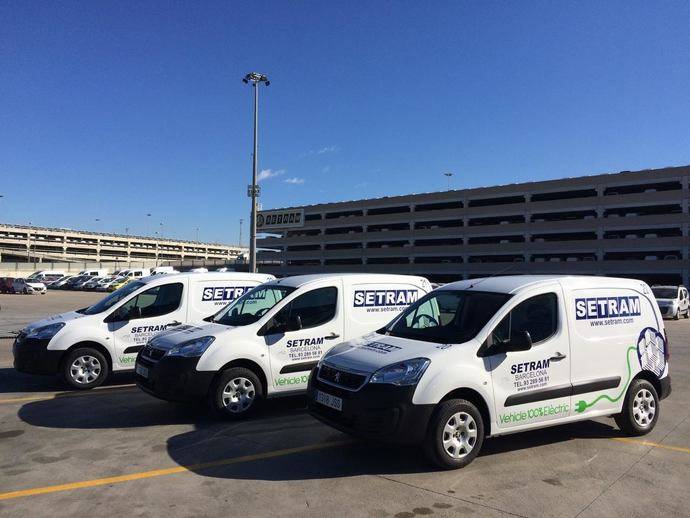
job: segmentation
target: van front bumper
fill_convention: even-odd
[[[54,374],[58,373],[60,364],[65,351],[59,350],[47,350],[50,339],[27,339],[20,336],[15,339],[13,346],[13,365],[16,370],[20,372],[32,374]]]
[[[319,381],[316,367],[311,373],[308,386],[308,408],[311,415],[326,424],[351,435],[392,443],[405,444],[414,444],[422,442],[425,438],[429,421],[436,405],[416,405],[411,402],[416,386],[398,386],[382,384],[366,384],[357,391],[347,390]],[[342,411],[335,410],[316,401],[316,390],[342,399]]]
[[[170,357],[164,357],[154,362],[142,357],[141,350],[137,357],[135,367],[135,374],[137,386],[144,391],[160,399],[176,402],[192,402],[206,397],[214,377],[215,372],[199,371],[195,370],[200,358]],[[139,372],[139,365],[147,370],[147,377],[142,376]]]

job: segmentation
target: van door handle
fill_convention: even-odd
[[[332,340],[340,337],[340,335],[333,332],[331,334],[325,337],[323,337],[327,340]]]
[[[172,326],[172,327],[181,325],[181,322],[177,321],[173,321],[173,322],[167,324],[167,326]]]
[[[556,352],[556,354],[548,359],[554,361],[559,361],[565,359],[566,357],[566,355],[560,352]]]

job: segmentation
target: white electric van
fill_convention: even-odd
[[[50,317],[30,324],[20,332],[13,345],[14,366],[18,371],[40,374],[60,373],[66,382],[74,388],[87,389],[101,385],[110,372],[131,370],[139,351],[153,335],[171,326],[179,326],[183,323],[200,323],[246,292],[264,282],[274,279],[272,275],[241,273],[222,273],[203,274],[176,274],[135,279],[90,307]]]
[[[415,303],[381,330],[337,346],[324,356],[310,378],[308,401],[311,414],[329,425],[349,433],[391,441],[423,444],[431,461],[444,468],[462,467],[471,462],[481,449],[484,438],[609,415],[626,434],[643,435],[652,430],[659,416],[659,401],[671,393],[668,360],[668,345],[662,318],[650,287],[641,281],[603,277],[510,276],[463,281],[445,285]]]
[[[146,268],[139,268],[135,269],[129,269],[121,270],[118,275],[120,277],[132,277],[136,278],[143,277],[147,277],[151,275],[150,269]]]
[[[182,326],[155,336],[139,353],[136,364],[137,384],[145,391],[162,399],[180,401],[206,399],[221,416],[242,417],[252,411],[263,398],[298,393],[306,390],[309,374],[321,356],[334,345],[381,327],[410,304],[431,290],[428,280],[416,276],[375,274],[332,274],[289,277],[264,284],[244,295],[215,316],[210,323],[200,326]]]

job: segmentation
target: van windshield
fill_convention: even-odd
[[[257,321],[279,302],[296,289],[293,287],[277,285],[264,285],[253,289],[231,303],[214,316],[213,322],[224,325],[231,326],[243,326],[251,324]]]
[[[677,298],[678,292],[677,288],[652,288],[652,291],[656,299],[673,299]]]
[[[471,291],[441,290],[432,292],[420,299],[386,327],[376,332],[380,334],[436,343],[462,343],[472,339],[510,298],[511,294]]]
[[[115,291],[97,303],[83,310],[78,311],[83,314],[92,315],[102,313],[129,295],[143,286],[145,286],[145,283],[139,282],[132,282]]]

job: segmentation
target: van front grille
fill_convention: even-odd
[[[362,387],[366,380],[366,376],[334,368],[325,364],[322,364],[318,372],[317,377],[320,381],[351,390],[355,391]]]

